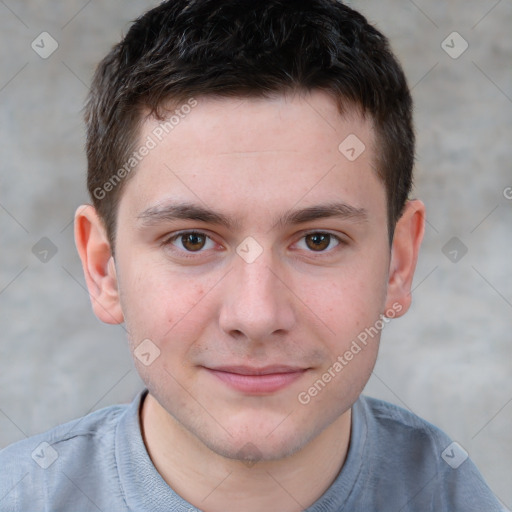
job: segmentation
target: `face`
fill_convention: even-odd
[[[341,117],[334,102],[324,93],[269,99],[203,99],[159,142],[159,122],[151,119],[142,126],[141,144],[150,136],[157,142],[126,184],[119,204],[115,265],[121,307],[135,355],[144,339],[145,363],[134,357],[139,373],[152,394],[173,420],[219,455],[236,458],[250,447],[263,459],[277,459],[295,452],[347,412],[368,380],[377,356],[380,331],[361,342],[366,328],[381,331],[381,316],[393,307],[387,297],[390,259],[387,229],[385,188],[374,171],[375,144],[372,126],[354,110]],[[356,136],[366,147],[355,161],[349,147],[340,152],[339,145],[349,136]]]

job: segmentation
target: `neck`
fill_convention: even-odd
[[[211,512],[239,511],[256,512],[263,510],[278,510],[284,512],[299,512],[312,505],[332,484],[344,463],[348,449],[350,437],[351,413],[350,409],[330,425],[302,449],[285,459],[257,462],[251,465],[247,462],[225,458],[210,450],[196,437],[180,425],[149,393],[143,403],[141,414],[141,425],[145,444],[154,465],[167,484],[179,495],[197,508]]]

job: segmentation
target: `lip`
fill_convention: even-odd
[[[287,387],[295,381],[303,376],[307,369],[280,365],[273,365],[260,368],[241,366],[226,366],[214,368],[204,367],[209,373],[230,387],[236,390],[247,394],[260,395],[273,393]]]

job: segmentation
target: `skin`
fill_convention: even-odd
[[[298,512],[314,503],[333,482],[345,460],[350,440],[351,408],[370,377],[377,356],[380,333],[372,338],[306,405],[298,400],[350,347],[359,334],[391,310],[396,317],[406,313],[411,301],[411,284],[424,229],[424,205],[419,201],[409,201],[396,227],[392,249],[387,238],[385,188],[375,172],[375,143],[372,125],[352,107],[341,117],[332,98],[320,92],[263,99],[224,99],[198,98],[198,105],[147,155],[125,185],[119,205],[115,262],[103,226],[92,205],[76,210],[75,236],[96,316],[108,323],[126,322],[132,352],[146,338],[159,348],[160,354],[148,367],[134,357],[135,365],[150,392],[141,410],[141,424],[147,451],[164,480],[193,505],[208,512],[277,510]],[[295,380],[276,392],[249,393],[232,388],[207,369],[227,365],[259,367],[278,364],[302,369]],[[320,218],[297,224],[274,222],[285,212],[342,201],[365,215]],[[168,218],[154,213],[176,201],[187,202],[222,213],[234,223],[230,228],[210,221]],[[349,134],[355,134],[367,147],[355,161],[349,161],[337,148]],[[250,264],[235,252],[248,236],[256,240],[263,252]],[[159,123],[149,118],[143,125],[139,140],[145,141]],[[184,230],[197,230],[210,238],[183,239],[175,233]],[[317,238],[324,232],[333,236]]]

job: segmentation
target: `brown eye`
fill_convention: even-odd
[[[212,238],[206,233],[199,231],[182,231],[172,235],[162,241],[162,246],[173,255],[177,257],[189,258],[205,256],[211,254],[212,250],[216,250],[216,244]]]
[[[327,233],[314,233],[305,236],[306,244],[308,248],[314,251],[323,251],[330,246],[331,239],[331,235]]]
[[[207,237],[199,233],[188,233],[184,234],[180,237],[183,246],[185,249],[192,252],[201,250],[205,245]]]

